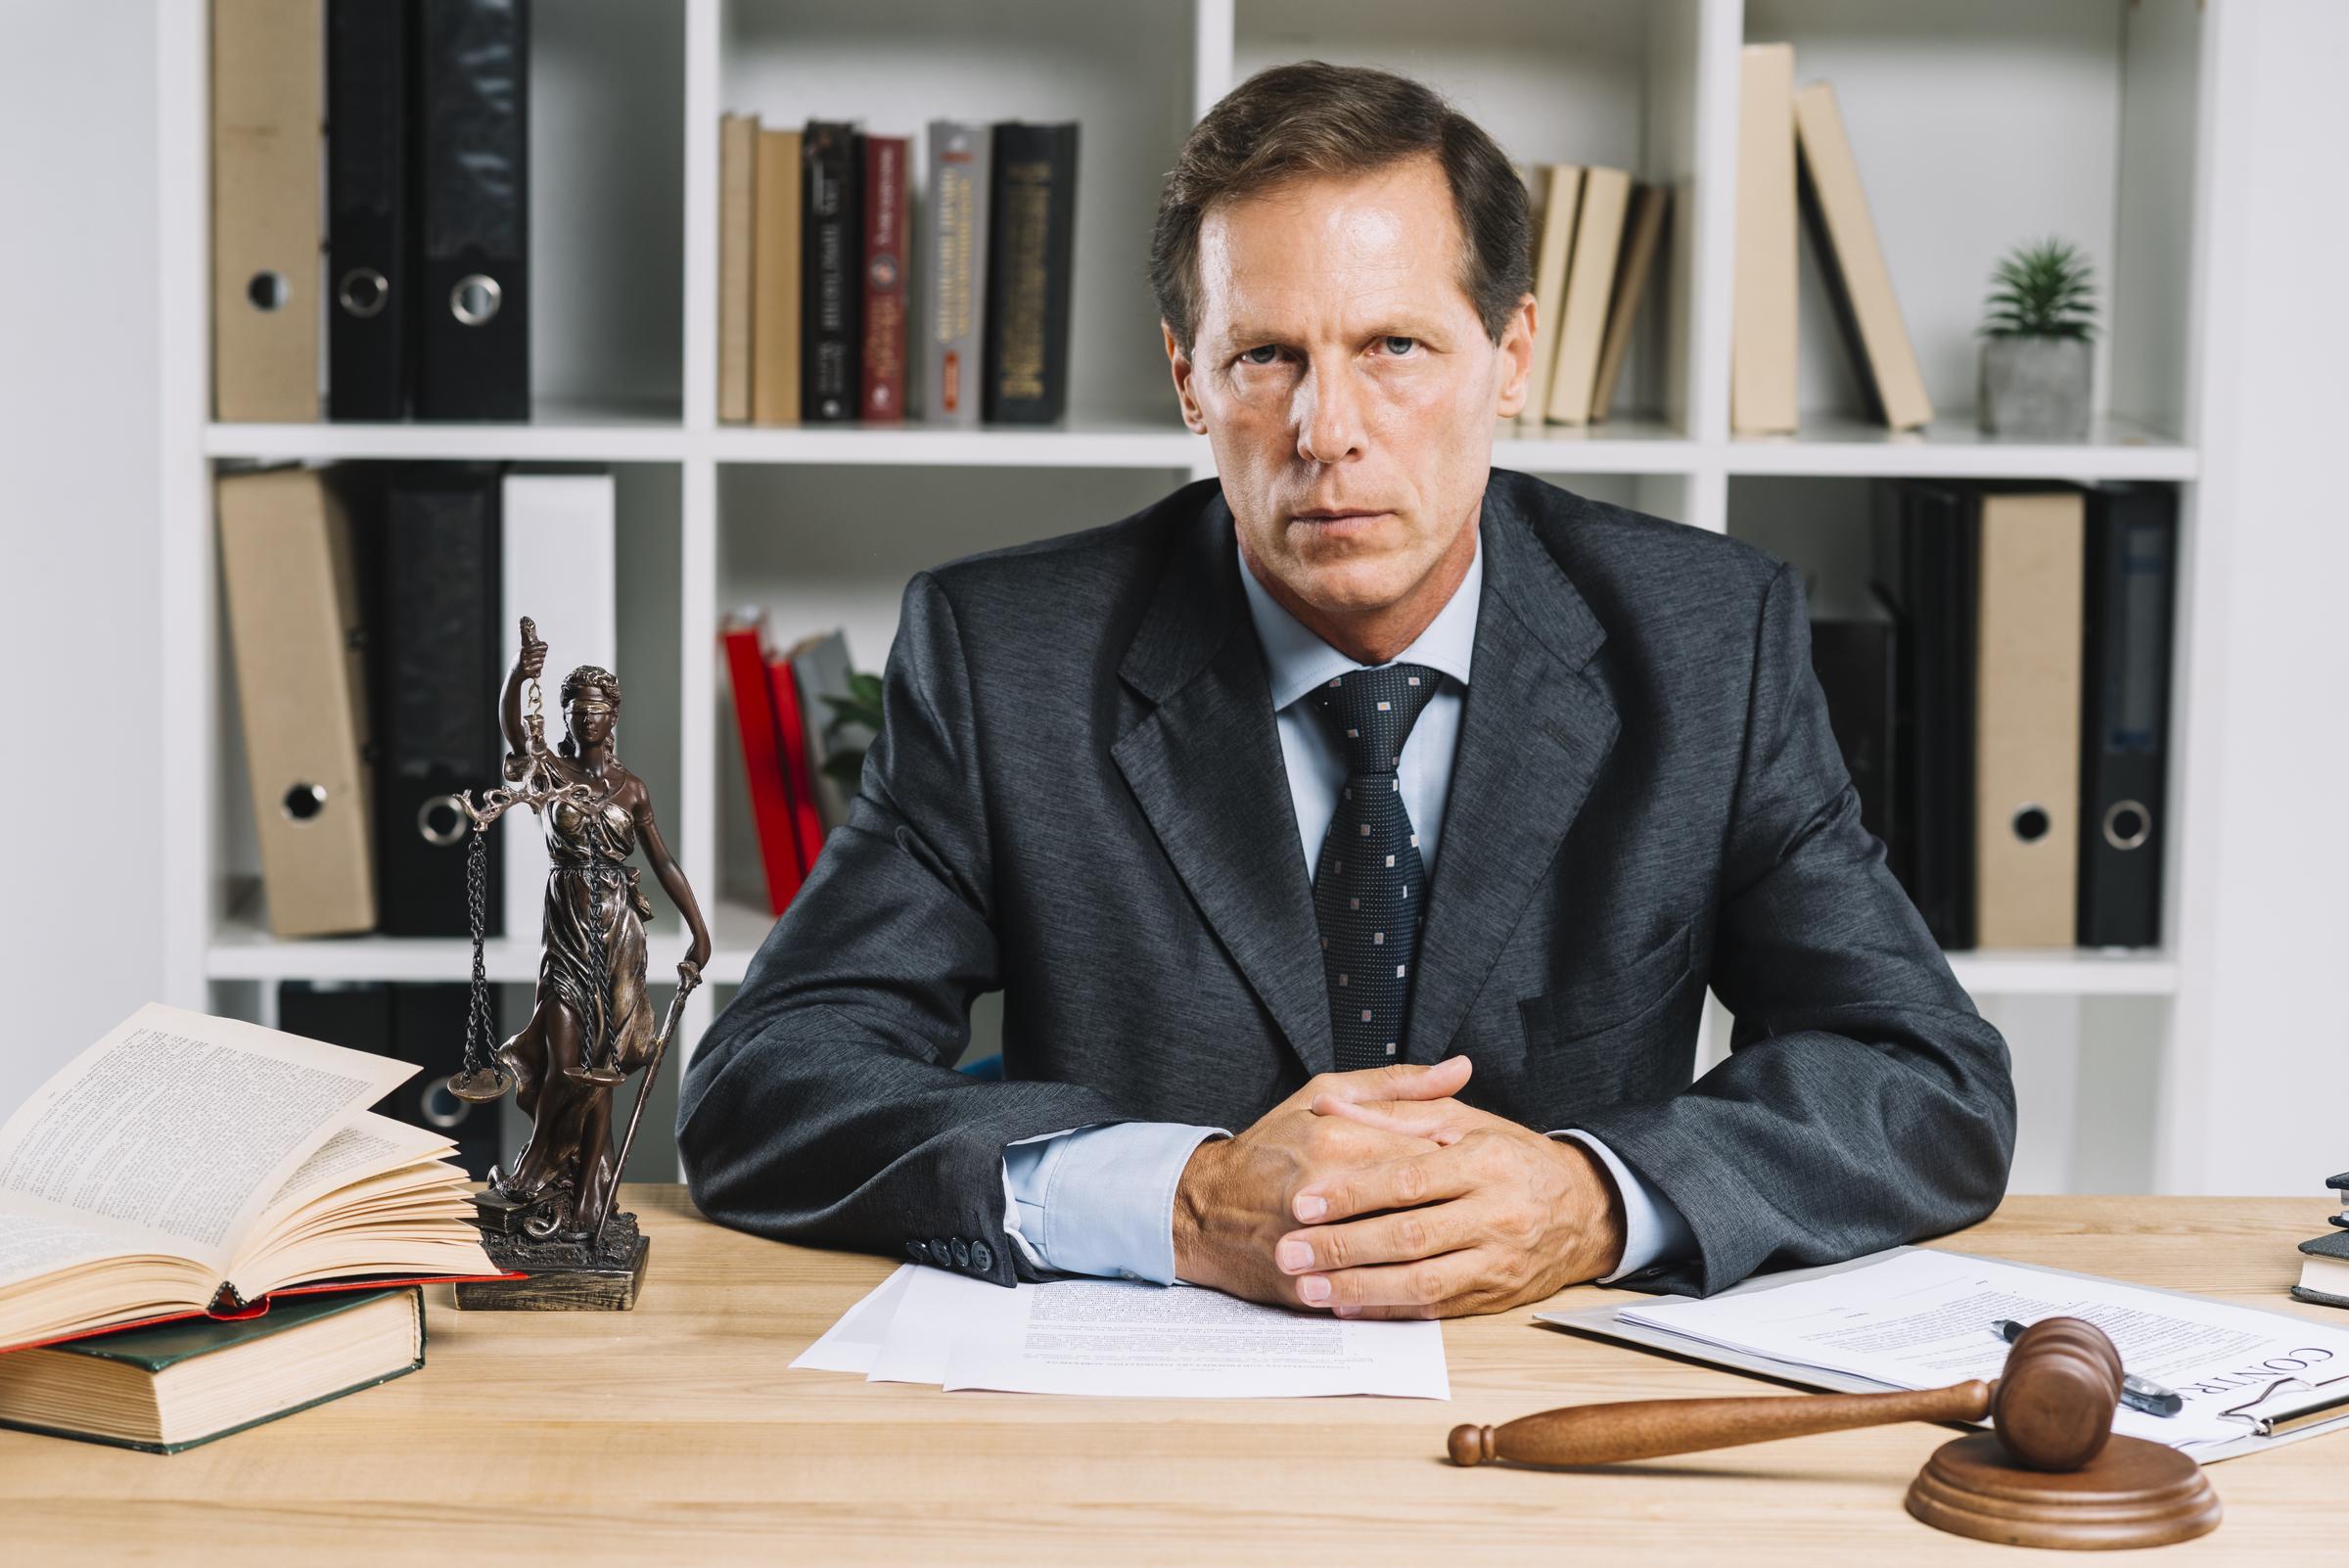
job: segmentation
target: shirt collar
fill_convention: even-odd
[[[1329,645],[1276,602],[1241,557],[1239,571],[1257,635],[1266,657],[1273,711],[1278,712],[1313,688],[1363,666]],[[1427,665],[1465,686],[1468,682],[1480,600],[1483,566],[1480,528],[1477,545],[1465,576],[1437,616],[1395,661]]]

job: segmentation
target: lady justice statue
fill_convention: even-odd
[[[489,791],[480,807],[457,797],[474,829],[475,1002],[466,1044],[466,1069],[450,1082],[451,1092],[471,1101],[495,1099],[511,1084],[533,1128],[511,1173],[493,1168],[486,1190],[475,1198],[489,1254],[503,1268],[525,1270],[530,1279],[457,1285],[459,1307],[624,1308],[633,1303],[648,1247],[631,1215],[611,1213],[619,1176],[678,1016],[710,954],[711,941],[692,889],[662,837],[647,789],[615,756],[621,685],[609,669],[583,664],[564,678],[559,696],[567,731],[557,755],[546,750],[537,685],[548,650],[525,617],[520,654],[503,686],[500,709],[508,788]],[[542,950],[533,1008],[528,1023],[484,1062],[488,1008],[482,962],[481,836],[500,814],[520,804],[538,813],[552,862],[544,896]],[[645,918],[654,913],[628,858],[641,842],[646,859],[692,934],[668,1014],[656,1032],[647,992]],[[618,1154],[611,1145],[615,1088],[640,1068],[645,1072]],[[526,685],[531,702],[527,720],[521,706]]]

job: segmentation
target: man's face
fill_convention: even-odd
[[[1210,436],[1224,493],[1250,557],[1310,607],[1337,619],[1393,606],[1425,581],[1455,545],[1463,554],[1488,478],[1495,422],[1522,408],[1531,354],[1531,297],[1522,302],[1498,346],[1488,337],[1462,282],[1465,240],[1441,164],[1423,155],[1361,176],[1302,179],[1209,210],[1199,236],[1201,310],[1189,354],[1164,334],[1187,425]]]

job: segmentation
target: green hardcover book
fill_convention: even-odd
[[[263,1315],[231,1321],[195,1317],[0,1354],[0,1426],[160,1453],[175,1453],[387,1381],[423,1366],[426,1336],[421,1289],[412,1286],[275,1297]]]

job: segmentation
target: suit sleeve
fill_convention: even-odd
[[[1989,1215],[2003,1195],[2013,1150],[2015,1108],[2006,1044],[1958,985],[1911,899],[1887,869],[1882,843],[1866,830],[1810,662],[1809,629],[1800,578],[1782,565],[1762,597],[1739,779],[1727,831],[1710,985],[1735,1019],[1729,1056],[1681,1093],[1665,1100],[1598,1108],[1579,1120],[1660,1188],[1690,1225],[1700,1256],[1627,1276],[1625,1288],[1708,1296],[1759,1271],[1822,1264],[1962,1227]]]
[[[957,623],[944,589],[926,573],[909,583],[884,676],[883,728],[870,747],[847,821],[831,832],[810,875],[752,959],[739,992],[713,1023],[683,1076],[677,1121],[678,1144],[696,1206],[718,1222],[779,1239],[909,1256],[1004,1285],[1040,1276],[1005,1233],[1004,1147],[1054,1130],[1128,1120],[1092,1089],[1050,1082],[978,1082],[953,1070],[969,1038],[972,1000],[999,985],[992,848],[982,735]]]

